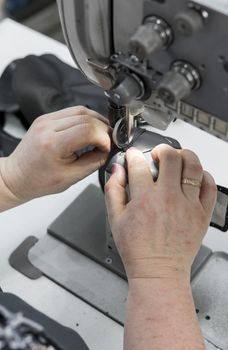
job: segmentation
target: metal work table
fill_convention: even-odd
[[[9,255],[29,235],[40,237],[46,234],[46,230],[49,225],[83,190],[88,184],[97,182],[97,174],[94,174],[61,194],[49,196],[32,201],[19,207],[0,214],[0,284],[5,291],[14,293],[33,306],[59,322],[76,330],[83,338],[92,350],[122,350],[123,328],[119,325],[90,306],[75,297],[45,277],[32,281],[12,269],[8,262]],[[74,64],[66,47],[59,43],[10,20],[6,19],[0,23],[0,74],[12,60],[31,54],[39,55],[46,53],[54,54],[67,63]],[[195,151],[199,156],[205,169],[212,173],[218,184],[228,187],[228,144],[190,125],[178,121],[172,125],[165,134],[178,139],[184,148],[189,148]],[[228,253],[228,234],[221,233],[211,227],[203,243],[214,251],[223,251]]]

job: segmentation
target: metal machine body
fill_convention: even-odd
[[[176,118],[180,118],[226,140],[228,139],[227,116],[226,110],[228,93],[228,49],[226,45],[228,34],[224,29],[228,23],[228,14],[226,0],[215,1],[209,0],[198,1],[176,0],[172,1],[150,0],[116,0],[112,1],[102,0],[58,0],[63,29],[68,46],[78,66],[90,80],[102,87],[114,102],[117,109],[124,106],[130,108],[126,114],[132,114],[131,109],[140,108],[140,116],[150,124],[159,129],[166,129],[171,121]]]

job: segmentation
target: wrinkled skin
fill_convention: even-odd
[[[194,153],[188,150],[178,151],[166,145],[162,145],[155,148],[152,153],[153,159],[160,162],[158,182],[153,182],[149,167],[142,153],[135,149],[130,149],[127,153],[129,184],[131,198],[128,202],[126,191],[126,173],[120,165],[115,164],[113,168],[113,174],[106,186],[106,200],[112,232],[117,246],[123,260],[127,274],[129,279],[139,278],[175,276],[176,273],[190,274],[190,269],[210,222],[216,199],[217,188],[211,175],[204,171],[198,158]],[[195,187],[181,183],[181,179],[186,177],[202,182],[202,188]]]
[[[1,160],[1,175],[4,183],[17,200],[19,204],[34,198],[63,191],[69,187],[92,173],[105,163],[110,149],[110,128],[106,119],[97,113],[81,106],[69,108],[64,110],[39,117],[33,124],[25,136],[12,155]],[[95,150],[78,157],[75,152],[89,146],[94,146]]]

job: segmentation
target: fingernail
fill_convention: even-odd
[[[129,152],[134,151],[138,151],[137,148],[133,147],[130,147],[128,150],[128,152],[131,151]]]
[[[125,170],[120,164],[116,163],[115,162],[112,166],[112,176],[114,176],[120,184],[121,184],[125,183],[125,179],[126,175]]]
[[[115,174],[117,172],[118,168],[118,164],[114,163],[112,166],[112,174]]]
[[[136,156],[141,158],[145,158],[143,152],[138,149],[134,147],[132,147],[128,149],[127,152],[127,159],[129,154],[129,152],[132,158]]]

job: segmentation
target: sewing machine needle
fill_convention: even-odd
[[[135,124],[135,116],[128,111],[126,118],[127,118],[127,125],[128,139],[128,143],[132,143],[131,142],[134,136]]]

